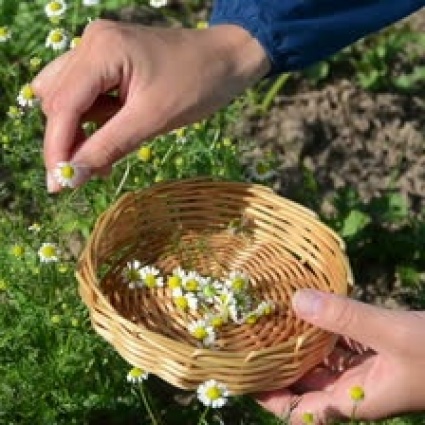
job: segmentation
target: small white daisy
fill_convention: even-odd
[[[172,295],[173,301],[176,306],[182,310],[185,310],[189,308],[189,309],[193,311],[197,311],[198,307],[198,299],[194,294],[190,292],[188,293],[184,293],[182,289],[183,288],[176,288],[172,290]]]
[[[214,408],[220,408],[224,406],[227,402],[230,394],[227,388],[224,384],[220,383],[213,379],[211,379],[201,384],[197,389],[197,396],[200,402],[201,402],[206,406]]]
[[[244,292],[244,291],[248,289],[249,285],[249,279],[247,275],[243,273],[236,271],[232,271],[229,275],[225,282],[226,287],[227,287],[232,291],[236,293]]]
[[[180,267],[174,269],[172,275],[169,276],[167,280],[167,286],[171,289],[173,289],[178,288],[182,286],[183,280],[186,274],[184,270]]]
[[[67,8],[67,3],[63,0],[54,0],[49,2],[48,2],[45,7],[45,12],[48,18],[57,18],[62,16],[65,12]]]
[[[53,262],[57,262],[59,258],[59,253],[57,245],[53,243],[49,243],[47,242],[42,244],[38,251],[38,254],[41,262],[48,263]]]
[[[9,118],[17,120],[18,119],[23,116],[23,112],[21,109],[14,105],[10,105],[7,114]]]
[[[215,299],[220,293],[223,287],[223,285],[220,281],[211,279],[205,278],[201,287],[199,291],[199,295],[204,302],[208,304],[213,304]]]
[[[164,283],[163,281],[163,277],[159,275],[160,271],[156,268],[152,266],[145,266],[140,269],[140,273],[143,280],[144,285],[149,288],[162,287]]]
[[[46,39],[45,43],[46,47],[50,47],[54,50],[61,50],[65,48],[66,48],[68,41],[68,37],[66,34],[64,29],[60,28],[55,28],[50,31]]]
[[[228,317],[227,315],[219,314],[208,314],[206,317],[206,322],[211,325],[214,329],[218,329],[224,325],[228,322]]]
[[[150,0],[150,6],[156,8],[160,8],[166,6],[168,1],[166,0]]]
[[[83,5],[86,6],[94,6],[99,4],[99,0],[83,0]]]
[[[140,383],[147,379],[148,377],[148,372],[147,372],[142,369],[137,367],[134,367],[128,372],[127,377],[127,381],[131,383]]]
[[[83,177],[84,171],[82,167],[79,167],[72,163],[63,161],[58,163],[53,171],[53,175],[61,187],[75,188],[84,179]]]
[[[29,226],[28,229],[31,232],[35,233],[39,233],[41,229],[41,225],[39,223],[35,222]]]
[[[126,283],[130,289],[133,289],[143,287],[143,278],[140,269],[142,264],[137,260],[133,260],[135,261],[128,262],[122,272],[122,275]]]
[[[276,173],[269,161],[259,158],[253,160],[253,162],[249,168],[249,176],[254,180],[262,182],[268,180],[276,174]]]
[[[21,87],[20,91],[17,97],[17,101],[20,106],[23,107],[27,107],[31,108],[35,106],[38,102],[38,99],[37,99],[33,90],[30,84],[25,84],[25,85]]]
[[[201,289],[202,285],[203,285],[204,279],[200,274],[195,271],[190,271],[184,275],[182,284],[184,289],[191,292],[196,292]]]
[[[255,311],[259,316],[263,316],[272,314],[274,312],[275,308],[275,306],[273,302],[271,301],[262,301],[257,307],[255,310]]]
[[[11,32],[9,28],[10,27],[4,26],[0,26],[0,43],[8,41],[11,37]]]
[[[204,345],[208,347],[213,345],[215,341],[215,333],[214,328],[203,319],[200,319],[195,321],[188,324],[188,329],[189,333]]]

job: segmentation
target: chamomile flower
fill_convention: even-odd
[[[203,284],[199,292],[199,294],[203,301],[207,303],[208,304],[213,304],[215,299],[220,293],[223,287],[222,283],[219,281],[206,278],[203,282]]]
[[[221,327],[227,323],[228,321],[228,317],[224,315],[220,314],[208,314],[206,318],[207,323],[208,323],[215,329],[217,329]]]
[[[66,48],[68,41],[68,37],[66,34],[64,29],[60,28],[55,28],[50,31],[46,39],[45,45],[48,47],[52,48],[54,50],[61,50],[65,48]]]
[[[94,6],[99,4],[99,0],[83,0],[83,5],[86,6]]]
[[[17,258],[22,258],[25,254],[25,248],[23,245],[19,244],[15,244],[11,247],[10,251],[13,256]]]
[[[164,282],[163,283],[163,278],[164,277],[160,276],[160,271],[156,268],[152,266],[144,266],[144,267],[140,269],[140,272],[144,285],[149,288],[162,287]]]
[[[225,385],[216,381],[217,380],[212,379],[205,382],[200,385],[197,389],[197,396],[200,402],[201,402],[206,406],[214,408],[220,408],[224,406],[227,402],[230,394]]]
[[[74,188],[82,181],[83,175],[83,169],[70,162],[59,162],[56,166],[53,171],[53,175],[60,186],[65,187]]]
[[[28,228],[29,231],[35,233],[39,233],[41,229],[41,225],[39,223],[35,222],[31,224]]]
[[[248,288],[249,284],[249,278],[243,273],[236,271],[231,271],[227,279],[225,281],[225,285],[231,290],[235,293],[238,293],[243,292]]]
[[[128,262],[122,272],[122,275],[126,284],[128,284],[129,289],[134,289],[143,286],[143,279],[140,268],[141,268],[141,263],[137,260],[133,260],[135,261]]]
[[[145,163],[150,161],[152,157],[152,150],[150,146],[145,145],[145,146],[140,147],[137,152],[137,156],[140,161],[145,162]]]
[[[256,323],[258,321],[259,317],[258,313],[255,312],[257,311],[253,311],[249,312],[244,316],[243,321],[245,323],[252,325]]]
[[[196,292],[201,289],[202,286],[204,281],[204,278],[199,274],[195,271],[190,271],[184,275],[183,280],[183,286],[185,290],[192,292]]]
[[[253,162],[249,169],[249,175],[251,179],[256,180],[262,182],[268,180],[275,175],[275,171],[272,167],[269,161],[259,158],[253,160]]]
[[[182,288],[178,287],[178,288],[173,289],[172,294],[173,302],[179,309],[184,310],[189,309],[193,311],[197,311],[198,307],[198,298],[194,294],[190,292],[186,293],[183,292]]]
[[[349,389],[349,393],[351,400],[355,402],[356,403],[358,403],[364,400],[365,396],[365,394],[364,389],[360,386],[354,386]]]
[[[58,18],[62,16],[65,12],[67,8],[67,3],[63,0],[53,0],[49,2],[48,2],[45,7],[45,12],[48,18]]]
[[[57,262],[59,259],[59,253],[57,245],[53,243],[52,243],[47,242],[42,244],[38,251],[38,254],[41,262],[48,263],[53,262]]]
[[[131,383],[140,383],[147,379],[148,377],[148,372],[147,372],[142,369],[137,367],[134,367],[128,372],[127,377],[127,381]]]
[[[272,314],[275,308],[275,306],[273,302],[271,301],[261,301],[260,303],[255,310],[256,313],[260,316],[264,316]]]
[[[70,42],[70,49],[74,49],[76,47],[80,44],[82,37],[80,36],[75,36],[77,37],[73,37]]]
[[[38,100],[36,97],[34,92],[30,84],[25,84],[25,85],[21,87],[20,91],[17,97],[17,101],[20,106],[23,107],[27,107],[31,108],[35,106],[37,104]]]
[[[22,117],[23,113],[23,112],[21,109],[14,105],[10,105],[7,114],[9,118],[16,120]]]
[[[204,345],[208,347],[213,345],[215,341],[215,335],[214,328],[203,319],[200,319],[195,321],[188,324],[188,330],[190,334]]]
[[[150,6],[155,8],[159,8],[163,7],[167,5],[167,0],[150,0]]]
[[[11,32],[9,28],[10,27],[4,26],[0,26],[0,43],[8,41],[11,37]]]

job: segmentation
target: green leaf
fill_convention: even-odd
[[[347,238],[355,236],[357,234],[367,226],[372,219],[366,214],[359,210],[352,210],[348,215],[343,221],[341,230],[340,231],[341,236]]]
[[[19,1],[4,0],[0,0],[0,11],[1,9],[0,18],[0,24],[3,25],[10,25],[14,19],[18,11],[19,5]]]

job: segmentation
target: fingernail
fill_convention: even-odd
[[[48,193],[52,193],[56,192],[57,186],[53,177],[51,173],[49,172],[47,172],[46,177],[46,181],[47,191]]]
[[[317,316],[323,308],[323,294],[317,290],[309,289],[299,289],[294,295],[292,299],[292,303],[293,307],[298,315],[302,317],[309,318]]]

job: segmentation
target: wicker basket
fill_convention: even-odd
[[[79,261],[77,273],[81,296],[90,311],[93,328],[131,364],[142,368],[183,389],[193,390],[202,382],[213,378],[225,383],[234,395],[275,389],[290,385],[327,356],[334,347],[336,337],[299,320],[291,309],[291,297],[297,288],[314,288],[346,295],[353,280],[342,240],[304,207],[278,196],[269,189],[255,184],[216,181],[198,178],[158,184],[150,188],[126,194],[99,218]],[[188,265],[204,275],[219,276],[231,270],[241,270],[251,276],[255,293],[275,303],[275,312],[253,324],[225,325],[218,337],[214,348],[200,348],[186,330],[187,315],[173,305],[165,287],[150,291],[130,289],[119,280],[122,269],[131,258],[155,267],[168,274],[177,266]]]

